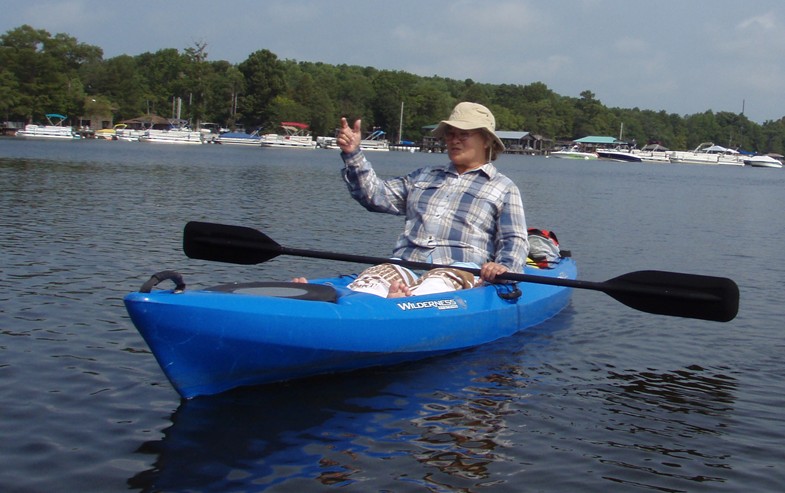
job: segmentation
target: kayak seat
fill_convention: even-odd
[[[248,283],[231,283],[214,286],[206,289],[208,291],[242,294],[294,299],[298,300],[330,302],[335,303],[338,298],[338,294],[335,288],[327,285],[310,283],[276,282],[252,282]]]

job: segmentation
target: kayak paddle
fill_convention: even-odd
[[[544,284],[599,291],[603,292],[629,307],[648,313],[724,322],[732,320],[738,312],[739,290],[735,282],[727,278],[663,271],[646,270],[628,273],[603,282],[563,279],[508,272],[497,277],[501,279],[516,282]],[[427,270],[439,267],[457,268],[479,275],[481,269],[440,265],[421,262],[283,247],[260,231],[248,227],[193,221],[186,224],[184,232],[183,247],[185,253],[189,258],[248,265],[263,263],[280,255],[286,255],[369,264],[393,263],[413,269]]]

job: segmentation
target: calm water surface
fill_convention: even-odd
[[[229,281],[285,280],[296,274],[327,275],[357,271],[356,265],[286,256],[252,267],[188,260],[180,250],[182,226],[191,219],[255,226],[286,246],[378,256],[388,255],[402,219],[369,213],[350,200],[340,177],[338,152],[153,145],[98,141],[40,142],[4,138],[0,140],[0,188],[2,259],[0,266],[0,432],[0,492],[98,491],[193,492],[278,491],[546,491],[779,492],[785,488],[785,433],[784,304],[785,174],[782,170],[679,165],[625,164],[504,156],[496,164],[522,188],[529,225],[553,229],[578,262],[582,279],[601,281],[633,270],[660,269],[731,277],[739,284],[742,296],[739,317],[726,324],[641,314],[598,292],[576,291],[568,310],[534,330],[474,350],[404,366],[243,390],[185,402],[179,399],[125,313],[121,298],[159,270],[178,269],[192,289]],[[444,162],[444,155],[381,153],[370,155],[381,175],[399,175],[423,164]]]

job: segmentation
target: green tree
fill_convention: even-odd
[[[0,68],[0,113],[6,121],[11,119],[12,110],[18,105],[20,99],[19,86],[13,73],[9,70],[5,68]]]
[[[377,128],[389,133],[395,132],[399,125],[401,104],[413,91],[417,83],[417,76],[401,71],[381,71],[373,78],[373,85],[375,96],[372,102],[373,107],[372,114],[373,118],[365,121],[367,130]]]
[[[767,121],[762,125],[761,132],[761,141],[759,150],[764,150],[785,155],[785,118],[775,121]]]
[[[445,82],[441,79],[429,78],[418,82],[412,89],[408,96],[404,97],[403,118],[404,126],[402,136],[397,136],[399,140],[420,141],[422,137],[422,128],[437,123],[446,117],[456,102],[450,95]]]
[[[176,105],[177,98],[181,98],[187,101],[189,92],[187,80],[188,74],[188,60],[186,56],[180,54],[178,50],[173,48],[166,48],[153,53],[145,52],[135,57],[137,65],[141,69],[143,78],[148,89],[148,112],[166,117],[175,117]]]
[[[492,92],[489,86],[477,83],[471,79],[465,79],[463,87],[458,96],[459,101],[468,101],[478,103],[490,107],[492,103]]]
[[[151,97],[150,91],[147,86],[147,82],[142,75],[143,71],[138,67],[136,59],[127,55],[121,55],[102,62],[85,64],[80,71],[80,78],[85,82],[87,95],[96,97],[100,96],[108,99],[116,110],[116,120],[122,120],[132,118],[148,112],[148,101]]]
[[[710,110],[703,113],[691,115],[685,118],[685,130],[688,136],[687,145],[690,148],[696,148],[700,143],[707,142],[721,143],[725,138],[725,130],[719,125],[714,113]]]
[[[245,78],[246,92],[239,105],[243,113],[243,119],[246,124],[263,125],[272,123],[270,111],[270,106],[275,98],[285,92],[284,67],[275,54],[265,49],[253,53],[237,67]]]
[[[244,78],[235,66],[225,61],[210,62],[204,81],[206,94],[205,103],[205,110],[206,118],[233,128],[240,117],[237,112],[236,102],[244,90]]]
[[[100,60],[102,53],[100,48],[80,43],[74,38],[64,34],[58,34],[53,37],[46,30],[36,30],[27,24],[6,33],[0,37],[0,65],[13,76],[5,78],[4,86],[8,88],[15,87],[17,91],[13,100],[13,106],[7,107],[7,112],[23,118],[28,121],[42,118],[45,113],[56,112],[64,113],[74,118],[81,113],[85,94],[83,86],[78,74],[79,67],[83,64]]]
[[[373,71],[369,74],[367,70],[357,67],[339,65],[337,99],[337,110],[340,116],[344,116],[348,118],[350,122],[357,118],[371,118],[372,114],[371,108],[375,93],[374,86],[372,80]]]
[[[307,74],[313,81],[305,103],[311,106],[311,127],[316,135],[332,135],[339,122],[340,114],[338,110],[338,99],[339,89],[337,68],[323,63],[299,63],[302,74]]]
[[[200,41],[189,47],[184,50],[185,66],[185,75],[183,88],[187,93],[187,119],[196,125],[206,120],[208,101],[211,96],[209,89],[209,77],[212,70],[210,65],[207,61],[208,54],[206,50],[207,46],[206,42]]]
[[[308,108],[294,100],[284,95],[279,95],[274,98],[268,106],[267,112],[270,122],[266,127],[271,131],[275,131],[279,126],[281,122],[289,121],[305,123],[309,125],[310,113]]]

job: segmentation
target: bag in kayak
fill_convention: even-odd
[[[549,268],[552,264],[557,263],[563,257],[556,234],[552,231],[535,228],[528,228],[528,237],[530,248],[527,263],[542,268]]]

